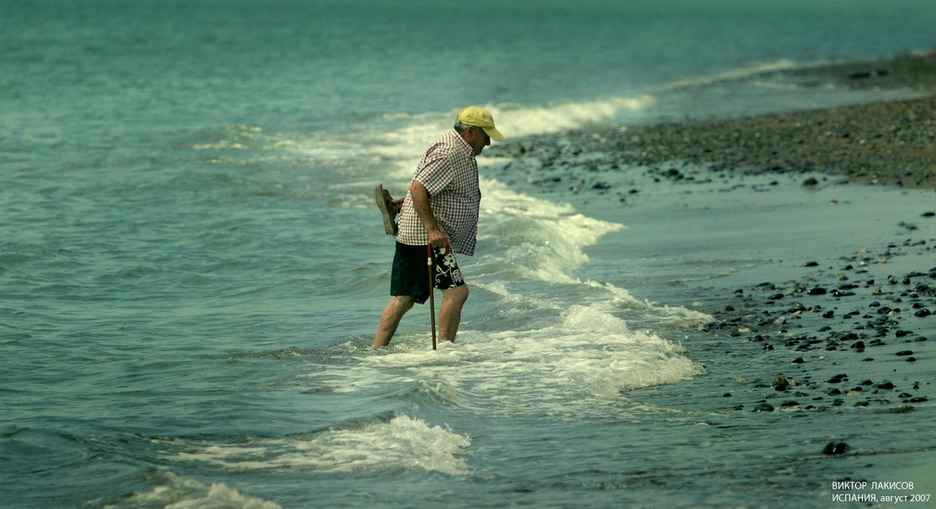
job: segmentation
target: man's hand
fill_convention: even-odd
[[[447,236],[444,232],[439,229],[435,229],[431,230],[427,230],[429,242],[432,247],[439,248],[449,248],[449,240]]]
[[[391,200],[388,209],[392,217],[398,215],[402,207],[405,197]],[[389,197],[389,193],[387,193],[388,199]]]

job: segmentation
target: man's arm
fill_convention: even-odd
[[[447,247],[449,242],[447,235],[439,228],[431,208],[429,193],[423,185],[417,181],[413,181],[409,189],[415,210],[428,235],[429,243],[434,247]]]

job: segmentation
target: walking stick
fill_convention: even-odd
[[[430,318],[431,329],[432,333],[432,349],[436,351],[437,347],[436,328],[435,322],[434,301],[434,291],[433,262],[431,244],[427,244],[428,281],[429,285]]]

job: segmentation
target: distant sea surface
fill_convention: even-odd
[[[389,349],[370,349],[380,310],[387,301],[392,240],[385,236],[370,193],[377,182],[401,196],[424,148],[451,125],[460,106],[486,105],[508,138],[582,126],[777,111],[892,97],[899,92],[852,92],[749,80],[728,85],[720,77],[753,75],[757,71],[928,50],[936,45],[933,0],[809,0],[499,1],[243,0],[6,0],[0,6],[0,498],[7,507],[382,507],[618,506],[773,505],[821,506],[815,465],[790,466],[784,449],[797,439],[737,418],[747,432],[737,449],[721,446],[713,419],[698,400],[685,407],[673,398],[650,404],[633,394],[651,387],[699,394],[706,367],[692,336],[710,317],[687,302],[666,302],[686,274],[621,277],[619,270],[654,270],[646,261],[668,245],[677,259],[713,237],[685,237],[666,218],[686,197],[662,191],[635,238],[625,213],[618,218],[577,209],[563,195],[539,196],[522,182],[498,181],[485,170],[504,161],[480,156],[483,198],[478,255],[460,260],[472,290],[457,344],[429,350],[428,309],[410,312]],[[726,259],[693,266],[694,278],[711,279],[741,263],[725,250]],[[755,258],[766,261],[789,246],[766,243]],[[925,203],[926,196],[910,193],[903,203]]]

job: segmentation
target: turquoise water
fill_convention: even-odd
[[[711,78],[829,60],[873,57],[933,47],[931,2],[635,2],[475,2],[455,7],[434,2],[60,1],[0,4],[0,408],[0,495],[12,507],[446,506],[781,505],[823,505],[823,464],[806,462],[771,486],[750,490],[792,457],[787,438],[771,434],[749,415],[709,416],[703,396],[687,402],[666,393],[702,394],[712,391],[710,350],[692,340],[710,316],[672,289],[676,277],[646,260],[678,238],[671,222],[646,205],[647,219],[590,208],[570,195],[539,196],[535,189],[494,176],[499,160],[482,156],[483,196],[478,256],[462,261],[472,289],[458,343],[430,352],[427,309],[411,312],[390,349],[376,352],[368,348],[388,291],[391,241],[384,235],[369,193],[378,181],[401,194],[422,151],[467,103],[489,106],[507,136],[552,132],[585,124],[802,107],[867,99],[837,90],[780,89],[755,83],[725,85]],[[718,250],[696,269],[704,280],[730,267],[754,267],[784,247],[767,245],[764,253],[736,259]],[[683,196],[660,189],[660,205],[681,203]],[[745,429],[735,442],[717,424]],[[664,274],[621,278],[620,269]],[[919,436],[883,419],[908,441]],[[663,400],[650,402],[639,391],[661,391]],[[677,85],[697,82],[697,96]],[[711,236],[688,240],[703,247]]]

